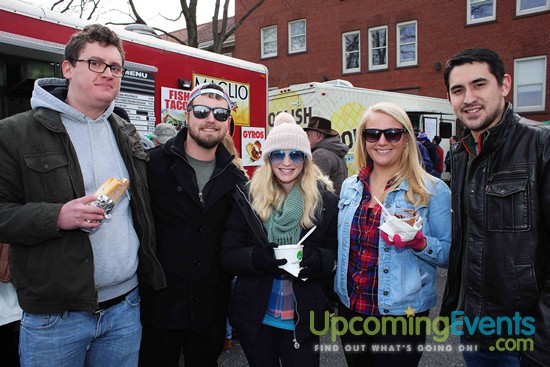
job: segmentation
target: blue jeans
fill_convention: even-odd
[[[87,366],[137,366],[141,339],[140,304],[139,290],[136,288],[120,303],[95,313],[68,311],[57,314],[31,314],[24,312],[21,321],[19,354],[22,367],[47,366],[64,367]]]
[[[518,352],[498,351],[491,351],[486,347],[477,346],[477,350],[469,351],[468,352],[466,347],[462,353],[466,364],[469,367],[520,367],[520,356]],[[465,345],[465,341],[461,337],[461,344]]]

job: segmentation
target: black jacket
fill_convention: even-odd
[[[460,307],[471,320],[487,316],[496,321],[499,316],[513,317],[517,311],[523,317],[535,317],[535,350],[527,355],[545,366],[550,366],[550,126],[521,118],[508,105],[503,120],[484,134],[481,152],[472,160],[468,168],[468,152],[463,141],[454,147],[451,155],[452,177],[453,238],[449,262],[447,284],[441,311],[443,316],[448,316]],[[465,334],[466,340],[489,346],[494,345],[499,335],[483,335],[478,332],[473,335]],[[517,335],[513,331],[511,337],[527,338],[531,335]],[[507,327],[502,328],[506,338]]]
[[[210,326],[215,323],[225,325],[231,278],[219,267],[219,254],[223,231],[233,203],[232,194],[237,183],[246,181],[244,174],[231,163],[233,158],[220,143],[216,152],[216,167],[210,179],[203,190],[202,203],[200,199],[194,170],[187,161],[183,143],[187,137],[187,129],[183,129],[163,146],[149,150],[150,158],[147,168],[147,175],[156,230],[157,254],[166,275],[167,288],[156,292],[145,286],[141,291],[142,299],[141,303],[142,321],[144,325],[173,330],[192,330]]]
[[[274,276],[260,272],[252,264],[252,252],[256,246],[266,246],[267,237],[263,225],[252,212],[251,208],[244,199],[234,204],[223,240],[221,260],[223,268],[232,274],[237,275],[237,280],[231,297],[229,317],[231,325],[239,331],[239,337],[243,337],[250,341],[254,339],[261,327],[263,318],[266,312]],[[315,247],[320,250],[322,261],[322,272],[316,277],[303,281],[297,278],[293,278],[293,287],[296,300],[295,325],[295,339],[299,343],[313,335],[310,330],[311,312],[313,311],[316,330],[323,330],[325,312],[328,308],[328,302],[325,287],[327,277],[333,277],[333,271],[336,257],[337,241],[337,197],[332,193],[322,189],[323,208],[320,220],[316,223],[317,228],[303,243],[304,247]],[[303,237],[310,228],[303,228],[300,237]],[[253,233],[262,233],[259,236]],[[247,221],[244,216],[251,219]]]

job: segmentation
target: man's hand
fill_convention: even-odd
[[[104,210],[95,206],[89,204],[98,199],[97,195],[92,194],[76,199],[72,200],[63,205],[59,213],[57,220],[57,227],[62,230],[70,230],[82,228],[87,229],[94,229],[100,226],[101,222],[104,218]]]

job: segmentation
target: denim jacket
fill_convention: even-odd
[[[427,247],[421,251],[416,251],[410,248],[399,248],[387,244],[379,236],[378,291],[378,307],[381,315],[404,315],[409,305],[417,313],[425,311],[436,305],[437,298],[435,281],[436,277],[436,266],[446,267],[449,255],[451,235],[451,199],[450,190],[444,182],[436,178],[426,176],[427,189],[432,193],[428,205],[415,206],[405,199],[405,194],[409,186],[407,181],[402,181],[395,190],[387,193],[384,203],[385,208],[399,207],[415,209],[423,219],[421,230],[427,240]],[[335,290],[341,301],[347,307],[351,306],[347,288],[347,278],[350,244],[350,229],[354,215],[362,199],[363,185],[355,175],[344,181],[339,199],[338,232],[338,255],[335,282]],[[382,212],[381,225],[387,219]]]

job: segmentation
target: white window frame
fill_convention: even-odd
[[[388,43],[388,26],[387,25],[383,26],[375,27],[368,29],[368,44],[369,66],[369,70],[376,70],[387,69],[388,67],[389,50]],[[375,65],[373,63],[373,54],[372,37],[372,33],[376,31],[383,30],[381,29],[385,30],[385,34],[386,44],[384,47],[378,47],[378,49],[385,48],[386,54],[385,64]]]
[[[415,19],[414,21],[401,22],[396,24],[396,63],[397,67],[414,66],[418,64],[418,23]],[[411,24],[415,24],[415,37],[414,48],[415,56],[414,60],[405,61],[401,61],[401,45],[402,47],[400,36],[400,27],[411,25]]]
[[[550,0],[545,0],[545,4],[546,5],[528,9],[523,11],[520,9],[522,0],[517,0],[516,3],[516,15],[519,16],[531,14],[545,11],[550,10]]]
[[[307,50],[307,26],[306,19],[300,19],[294,21],[288,22],[288,53],[291,54],[296,53],[303,52]],[[292,29],[292,24],[296,23],[300,23],[298,22],[303,22],[304,24],[304,33],[302,34],[297,34],[299,35],[292,34],[291,27]],[[295,37],[301,37],[303,36],[304,38],[304,43],[303,47],[297,49],[293,49],[293,45],[292,40]]]
[[[277,51],[278,47],[277,31],[277,27],[275,24],[274,26],[270,26],[262,28],[261,29],[261,58],[277,57],[278,53]],[[275,51],[276,52],[267,54],[265,51],[265,42],[274,42],[272,41],[266,41],[264,38],[264,31],[270,30],[271,29],[275,29],[275,41],[274,39],[275,45]]]
[[[467,0],[467,24],[474,24],[487,22],[496,20],[496,14],[497,0],[492,0],[493,2],[492,15],[481,18],[472,18],[471,15],[471,7],[472,3],[476,3],[485,1],[487,0]]]
[[[513,95],[514,101],[514,111],[521,113],[522,112],[536,112],[545,111],[546,95],[546,83],[547,77],[546,73],[547,67],[547,58],[546,54],[541,56],[536,56],[517,59],[514,60],[514,91]],[[518,63],[526,61],[530,61],[532,60],[543,60],[544,65],[542,69],[543,73],[541,77],[540,83],[527,82],[520,84],[521,80],[521,75],[519,75],[519,70]],[[541,105],[525,106],[519,106],[519,95],[518,91],[520,86],[530,85],[528,84],[541,84]]]
[[[359,30],[353,31],[347,32],[342,34],[342,70],[343,74],[350,73],[360,72],[361,68],[361,35]],[[358,46],[357,50],[347,51],[346,46],[346,37],[351,35],[356,35],[358,40]],[[348,60],[347,56],[353,53],[357,53],[358,63],[357,67],[353,68],[347,68],[347,60]]]

